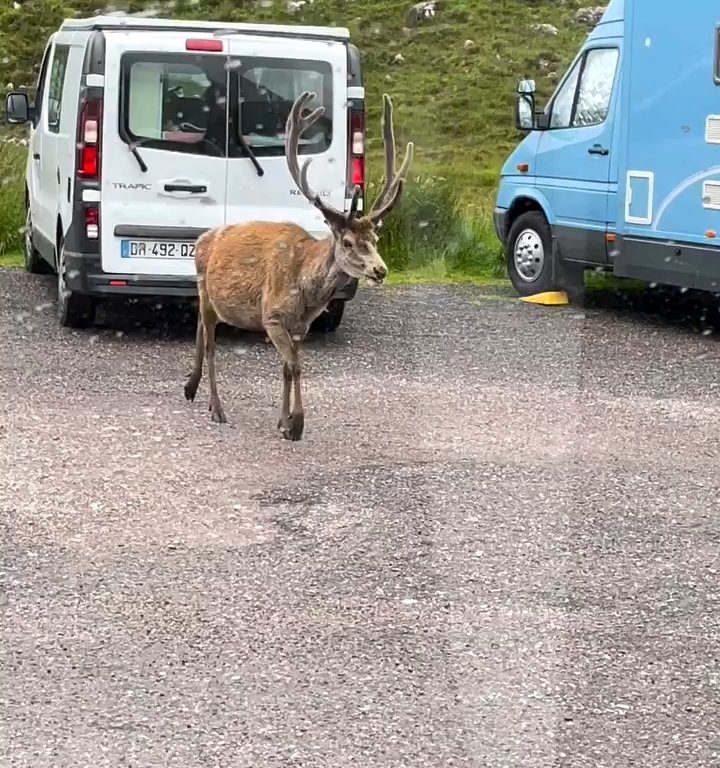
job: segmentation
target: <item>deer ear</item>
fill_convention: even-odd
[[[346,229],[347,225],[346,216],[333,210],[323,210],[324,219],[326,223],[335,233]]]
[[[346,223],[350,224],[350,221],[356,217],[357,213],[357,209],[361,192],[361,188],[358,184],[354,186],[350,207],[346,216]]]

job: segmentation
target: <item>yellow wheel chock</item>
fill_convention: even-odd
[[[520,300],[529,303],[545,305],[569,305],[569,299],[565,291],[550,291],[528,296],[520,297]]]

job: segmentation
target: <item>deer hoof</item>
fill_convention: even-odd
[[[281,419],[278,425],[280,431],[284,438],[293,441],[297,441],[301,439],[304,428],[304,413],[293,413],[288,416],[286,420]]]
[[[212,421],[219,424],[223,424],[227,422],[227,419],[222,408],[218,407],[211,407],[211,417]]]
[[[197,383],[192,381],[188,381],[184,386],[184,393],[185,397],[188,401],[193,402],[195,398],[197,391]]]

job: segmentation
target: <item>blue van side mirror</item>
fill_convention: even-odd
[[[536,90],[536,85],[534,80],[520,80],[517,87],[517,92],[520,93],[534,94]]]
[[[519,80],[517,88],[517,92],[515,116],[516,128],[523,131],[532,130],[535,126],[535,101],[534,96],[536,85],[534,80]]]
[[[25,124],[28,120],[32,119],[32,110],[30,106],[27,94],[22,92],[12,92],[7,94],[6,99],[6,123],[18,125]]]
[[[534,94],[521,93],[517,95],[515,120],[517,129],[526,131],[535,129],[535,109]]]

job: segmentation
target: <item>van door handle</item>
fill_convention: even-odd
[[[32,155],[33,159],[38,160],[40,159],[40,154],[38,153],[32,152],[34,153]]]
[[[609,155],[609,150],[603,147],[599,144],[595,144],[587,150],[589,154],[595,154],[605,156]]]
[[[184,192],[192,194],[203,194],[207,192],[207,187],[204,185],[180,184],[166,183],[163,188],[167,192]]]

